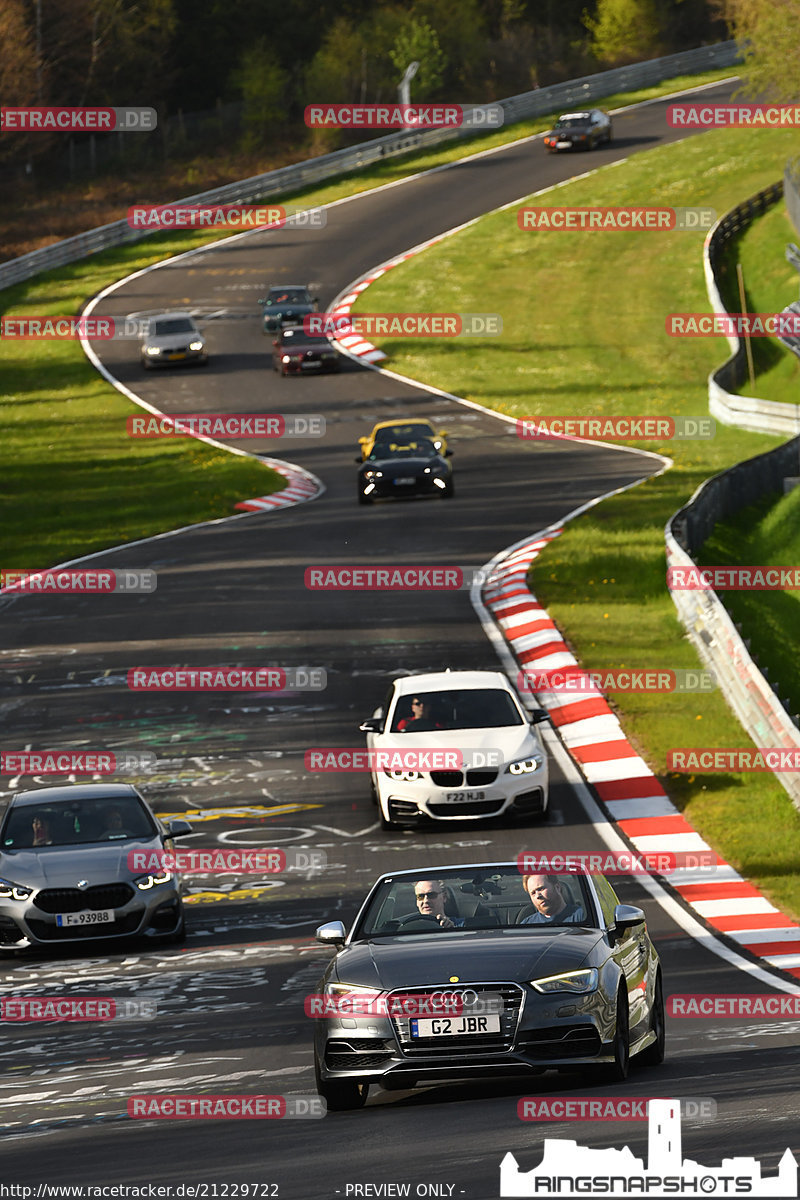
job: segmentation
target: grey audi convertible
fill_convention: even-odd
[[[605,876],[580,873],[549,875],[526,874],[513,862],[417,869],[385,874],[373,885],[348,934],[339,920],[318,928],[316,940],[338,948],[314,996],[307,998],[306,1013],[314,1018],[316,1087],[331,1111],[362,1107],[372,1082],[392,1091],[466,1079],[535,1075],[547,1069],[582,1071],[612,1082],[626,1079],[632,1055],[649,1065],[663,1062],[665,1038],[664,998],[660,964],[641,909],[621,904]]]

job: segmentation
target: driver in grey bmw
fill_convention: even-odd
[[[415,896],[420,916],[429,917],[435,917],[442,929],[463,928],[466,920],[462,917],[452,918],[445,913],[445,904],[446,894],[444,881],[439,880],[422,880],[415,884]]]

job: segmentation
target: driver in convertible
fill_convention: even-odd
[[[422,880],[415,883],[415,897],[419,915],[423,917],[434,917],[441,928],[447,929],[458,928],[463,928],[465,924],[465,918],[457,916],[452,918],[445,913],[445,901],[447,895],[444,882],[440,880]]]
[[[523,885],[534,906],[534,912],[518,922],[520,924],[550,924],[579,923],[585,920],[585,913],[583,907],[572,902],[557,876],[549,874],[532,874],[523,877]]]

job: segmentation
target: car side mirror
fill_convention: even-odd
[[[344,924],[340,921],[331,921],[317,928],[316,933],[316,940],[322,944],[338,946],[343,946],[346,939],[346,933]]]
[[[175,838],[189,835],[194,832],[193,828],[190,823],[181,819],[171,819],[164,822],[168,836]]]
[[[357,464],[361,464],[364,461],[363,456],[356,456],[354,460]]]
[[[365,732],[382,733],[384,729],[384,717],[371,717],[362,722],[359,727],[360,731]]]
[[[262,306],[266,304],[266,297],[265,297],[257,299],[257,303]]]
[[[452,457],[454,453],[452,449],[448,448],[445,452],[445,457]]]
[[[616,905],[614,913],[615,928],[619,931],[629,929],[644,923],[646,919],[643,910],[635,906],[627,905]]]
[[[530,725],[536,725],[550,719],[549,718],[549,714],[547,710],[542,708],[538,708],[531,711],[530,716]]]

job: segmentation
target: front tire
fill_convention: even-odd
[[[354,1110],[362,1108],[366,1102],[369,1089],[369,1083],[351,1079],[321,1080],[318,1064],[315,1063],[316,1084],[318,1093],[325,1101],[328,1111],[343,1111]]]
[[[660,1065],[665,1059],[665,1013],[662,981],[660,971],[656,983],[652,1019],[652,1029],[656,1036],[655,1041],[639,1054],[639,1061],[647,1065]]]
[[[618,991],[614,1043],[614,1062],[608,1066],[605,1076],[607,1081],[615,1083],[622,1082],[628,1078],[630,1058],[629,1015],[627,992],[623,982]]]

